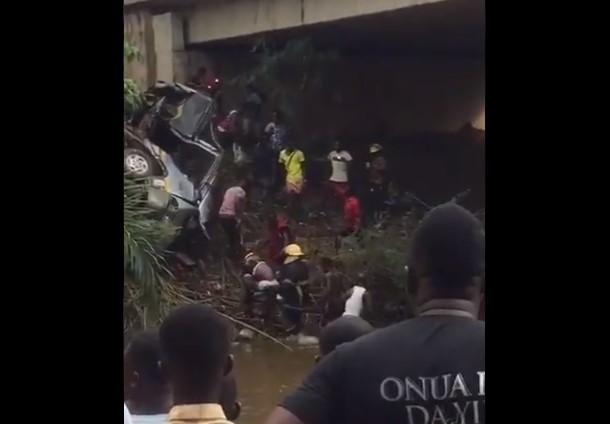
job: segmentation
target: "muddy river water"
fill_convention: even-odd
[[[248,344],[240,344],[233,347],[233,353],[235,357],[235,366],[238,388],[238,397],[242,404],[242,414],[235,424],[262,424],[271,411],[284,396],[298,385],[306,374],[313,368],[317,347],[301,348],[295,348],[292,352],[270,341],[258,340]]]

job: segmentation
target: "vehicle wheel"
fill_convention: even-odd
[[[138,149],[129,148],[124,150],[124,170],[129,174],[138,177],[145,177],[153,175],[154,167],[154,160],[150,154]]]

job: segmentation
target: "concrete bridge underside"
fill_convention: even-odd
[[[202,65],[225,76],[231,75],[233,67],[245,57],[260,36],[281,42],[296,37],[310,37],[317,46],[338,49],[353,60],[353,70],[362,70],[367,79],[372,74],[384,75],[384,79],[394,81],[381,92],[399,93],[407,98],[403,103],[417,103],[418,107],[401,112],[406,106],[398,105],[405,127],[437,127],[441,129],[453,128],[468,120],[484,128],[485,58],[485,0],[198,0],[125,0],[125,37],[136,42],[142,54],[139,63],[127,65],[126,73],[134,76],[143,88],[158,79],[183,81]],[[380,100],[380,104],[400,103],[387,101],[387,94]],[[432,105],[429,111],[420,105],[423,101]]]
[[[180,10],[184,12],[187,44],[194,44],[264,33],[335,21],[386,12],[395,11],[415,6],[440,2],[444,0],[296,0],[123,0],[126,12],[144,8],[159,12]]]

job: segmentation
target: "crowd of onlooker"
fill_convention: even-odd
[[[452,423],[485,423],[485,322],[479,319],[484,298],[485,264],[485,235],[480,221],[464,208],[449,202],[431,210],[416,229],[406,260],[407,277],[406,286],[418,308],[416,316],[385,328],[375,329],[361,317],[365,288],[357,285],[349,289],[349,297],[342,306],[335,306],[334,316],[323,326],[319,339],[319,360],[300,386],[271,411],[266,424],[408,423],[413,424]],[[233,327],[209,306],[194,304],[174,309],[157,329],[134,335],[125,349],[124,367],[125,423],[230,423],[237,420],[241,409],[230,350],[235,336]],[[258,270],[266,279],[252,279],[253,284],[273,284],[273,276],[265,268],[255,269],[259,263],[253,254],[246,258],[254,277]],[[294,251],[287,257],[300,258],[299,252]]]

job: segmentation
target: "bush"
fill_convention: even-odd
[[[142,95],[134,80],[128,78],[124,78],[124,120],[130,120],[139,109],[143,107],[144,103]],[[124,45],[124,57],[127,62],[135,60],[139,57],[139,53],[137,49],[125,40]]]
[[[406,285],[407,277],[405,267],[407,258],[408,236],[401,222],[393,222],[385,230],[365,229],[361,242],[352,237],[345,239],[337,259],[343,264],[346,273],[353,281],[357,281],[366,287],[369,294],[369,307],[366,319],[376,326],[384,326],[412,316],[413,312],[412,302],[408,294]]]
[[[124,185],[124,309],[125,321],[127,325],[145,328],[150,323],[154,323],[163,315],[162,311],[167,299],[168,285],[166,278],[169,274],[162,256],[161,247],[175,235],[176,228],[169,223],[151,218],[151,211],[142,200],[146,195],[146,186],[142,184],[138,180],[124,176]]]

